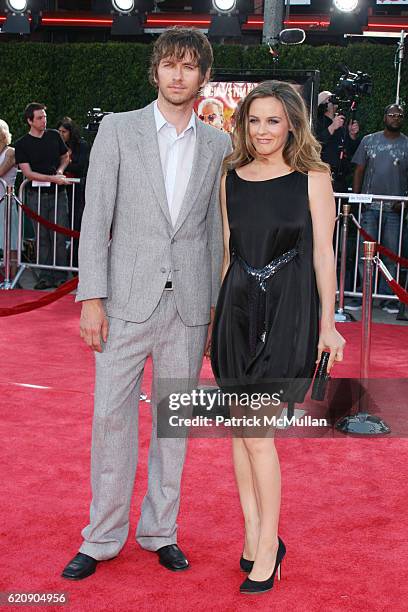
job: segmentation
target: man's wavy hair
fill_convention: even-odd
[[[40,110],[47,110],[47,108],[45,104],[40,103],[36,102],[32,102],[25,107],[23,115],[24,117],[24,121],[27,122],[29,118],[32,122],[34,119],[34,115],[35,111]]]
[[[161,60],[165,58],[170,57],[180,61],[189,53],[199,68],[200,73],[203,79],[213,63],[213,53],[212,48],[206,36],[201,32],[194,28],[187,28],[175,26],[167,30],[159,36],[154,44],[150,62],[149,79],[151,84],[157,89],[157,71]]]
[[[252,90],[243,101],[238,110],[234,135],[234,151],[224,160],[224,171],[247,165],[259,156],[249,137],[249,114],[251,103],[257,99],[272,97],[281,102],[288,122],[290,131],[288,135],[288,139],[283,150],[283,158],[286,164],[294,170],[305,174],[311,170],[330,172],[329,166],[321,161],[321,146],[313,135],[309,123],[307,110],[303,98],[291,84],[281,81],[265,81]]]

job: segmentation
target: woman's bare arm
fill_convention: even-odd
[[[230,232],[228,220],[226,201],[226,174],[224,174],[221,180],[220,193],[220,202],[222,218],[223,228],[223,234],[224,254],[223,259],[221,280],[223,280],[230,264],[230,257],[229,246]]]
[[[335,205],[330,177],[328,173],[312,171],[309,174],[309,199],[313,228],[313,260],[321,306],[320,336],[318,350],[318,361],[324,349],[329,349],[331,354],[329,364],[329,370],[334,361],[342,361],[345,339],[336,331],[334,318],[336,287],[336,279],[334,255],[332,242],[335,222]]]
[[[7,173],[14,165],[15,167],[15,158],[14,149],[10,147],[6,152],[5,158],[1,165],[0,166],[0,177],[1,177]]]

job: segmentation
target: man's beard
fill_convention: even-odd
[[[386,129],[387,127],[388,131],[396,133],[401,131],[401,126],[396,127],[398,126],[388,125],[386,123]]]
[[[186,97],[181,98],[170,95],[172,94],[168,94],[165,92],[161,91],[161,94],[166,101],[174,105],[175,106],[182,106],[191,101],[196,99],[199,90],[195,93],[186,95]]]

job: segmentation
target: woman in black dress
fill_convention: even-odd
[[[234,138],[235,150],[226,160],[226,169],[221,186],[221,205],[223,220],[224,244],[223,281],[215,315],[211,348],[211,362],[216,380],[223,390],[274,392],[285,382],[283,396],[284,401],[303,402],[322,350],[330,350],[329,371],[335,361],[342,361],[345,341],[335,328],[334,313],[336,282],[332,241],[335,219],[335,209],[329,169],[320,159],[320,146],[311,133],[304,101],[292,85],[271,80],[258,86],[246,97],[239,110]],[[261,430],[258,436],[233,437],[233,460],[245,525],[244,547],[240,565],[249,575],[239,589],[245,593],[263,592],[272,588],[275,574],[285,554],[285,547],[278,534],[281,487],[279,462],[273,438]],[[319,297],[320,301],[320,331],[319,326]],[[279,386],[272,384],[280,378]]]

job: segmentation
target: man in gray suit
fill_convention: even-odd
[[[188,568],[188,560],[177,545],[177,518],[180,500],[180,484],[187,440],[179,438],[161,438],[157,436],[157,404],[162,397],[161,380],[197,382],[205,349],[208,345],[212,318],[220,284],[222,252],[222,226],[219,203],[219,187],[222,164],[231,147],[228,135],[199,121],[193,111],[194,102],[200,89],[209,78],[213,59],[211,46],[204,35],[195,29],[173,28],[158,37],[152,54],[150,75],[159,92],[157,100],[143,109],[106,116],[102,122],[91,153],[79,250],[79,286],[76,300],[82,302],[81,336],[95,352],[96,365],[95,394],[91,463],[92,499],[89,524],[82,532],[84,540],[79,552],[65,568],[62,576],[76,581],[94,573],[97,563],[115,557],[126,543],[129,527],[129,512],[137,462],[138,408],[141,381],[147,356],[152,356],[154,366],[152,396],[152,432],[149,450],[148,490],[143,502],[135,539],[142,548],[158,553],[159,562],[171,571]]]

